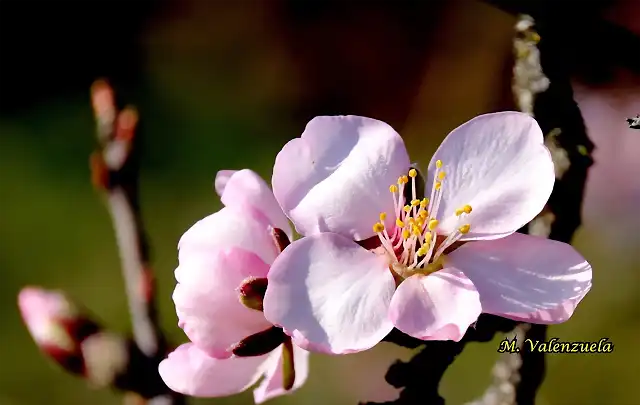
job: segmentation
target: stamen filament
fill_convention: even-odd
[[[418,172],[412,167],[407,174],[399,177],[396,184],[392,184],[389,188],[394,205],[395,218],[387,222],[387,213],[383,212],[379,214],[379,221],[374,224],[373,229],[381,242],[381,246],[390,261],[390,268],[403,278],[417,273],[428,274],[441,269],[445,250],[469,232],[470,224],[465,222],[472,209],[470,205],[465,205],[455,210],[455,214],[458,220],[457,228],[444,239],[443,243],[438,243],[440,222],[437,217],[443,195],[443,189],[447,175],[443,168],[443,162],[439,160],[435,163],[436,168],[429,198],[418,199],[416,180]],[[409,187],[408,182],[411,181],[411,194],[405,197],[405,187]],[[386,229],[385,224],[393,225],[393,232]]]

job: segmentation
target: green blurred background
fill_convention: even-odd
[[[283,143],[300,134],[310,117],[326,114],[359,114],[389,121],[404,137],[414,160],[425,165],[441,139],[454,127],[480,113],[512,108],[509,85],[513,16],[477,1],[369,2],[228,1],[1,1],[0,6],[0,127],[0,316],[2,320],[0,354],[0,405],[97,405],[121,403],[120,394],[88,388],[83,381],[68,375],[39,353],[17,314],[16,295],[24,284],[65,289],[115,330],[128,332],[128,313],[110,217],[89,181],[88,156],[95,144],[88,89],[97,77],[110,78],[122,103],[137,105],[142,119],[140,133],[144,140],[141,174],[141,201],[159,284],[159,303],[165,330],[174,342],[183,342],[171,299],[177,240],[192,223],[221,207],[212,187],[216,170],[251,167],[269,180],[273,158]],[[640,113],[640,77],[613,64],[601,76],[576,75],[576,95],[597,148],[583,207],[584,222],[574,243],[594,267],[594,287],[568,323],[551,327],[551,334],[563,340],[589,341],[607,337],[616,345],[613,353],[594,355],[569,354],[548,356],[548,374],[536,403],[566,405],[640,405],[637,385],[640,375],[640,247],[638,207],[640,203],[640,133],[627,128],[625,118]],[[396,393],[382,379],[393,359],[411,357],[409,351],[383,343],[369,352],[334,358],[313,355],[309,382],[293,396],[272,400],[273,404],[354,404],[359,401],[392,399]],[[496,343],[470,345],[445,376],[443,392],[452,405],[477,397],[490,381],[490,367],[497,357]],[[628,2],[617,3],[601,12],[614,19],[622,16],[637,25]],[[249,392],[230,398],[192,401],[197,404],[250,404]],[[586,58],[581,72],[592,73],[593,59]]]

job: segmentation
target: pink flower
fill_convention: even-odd
[[[291,240],[291,228],[267,184],[255,173],[249,170],[219,172],[216,178],[216,189],[225,207],[193,225],[182,237],[179,243],[179,265],[174,273],[178,282],[173,295],[180,326],[192,342],[179,347],[160,364],[159,371],[166,384],[175,391],[194,396],[214,397],[231,395],[246,390],[264,376],[264,380],[253,393],[257,404],[300,387],[307,378],[308,352],[292,345],[286,336],[265,319],[262,311],[246,307],[240,300],[240,293],[248,291],[253,282],[267,277],[270,265],[280,252],[273,238],[273,229],[278,228]],[[247,343],[256,341],[259,346],[248,349],[254,350],[251,357],[239,357],[240,349],[247,349]]]
[[[554,186],[554,170],[549,151],[544,147],[542,132],[534,119],[522,113],[506,112],[478,116],[449,133],[429,163],[424,198],[419,173],[412,168],[402,139],[387,123],[357,116],[317,117],[310,121],[301,137],[290,141],[277,156],[272,181],[275,197],[304,238],[290,244],[272,264],[264,304],[265,317],[291,335],[295,344],[310,350],[339,354],[363,351],[377,344],[395,327],[408,335],[425,340],[459,340],[482,312],[539,323],[556,323],[566,321],[591,287],[591,267],[570,245],[514,232],[532,220],[544,207]]]

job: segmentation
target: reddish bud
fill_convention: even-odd
[[[144,302],[148,303],[151,299],[153,295],[154,289],[154,274],[152,270],[148,268],[144,268],[142,273],[142,277],[140,279],[140,293],[143,298]]]
[[[98,80],[91,86],[91,99],[95,117],[98,125],[98,134],[99,140],[103,143],[105,143],[111,139],[113,126],[116,116],[116,110],[114,92],[108,83],[103,80]]]
[[[138,120],[138,114],[136,110],[131,107],[127,107],[121,111],[118,115],[116,125],[115,138],[121,140],[132,141],[135,134],[135,130]]]
[[[99,189],[104,190],[109,188],[109,171],[104,160],[102,156],[99,152],[93,152],[90,156],[91,182],[92,181],[93,186]]]

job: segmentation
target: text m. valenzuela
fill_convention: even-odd
[[[557,338],[553,338],[548,341],[542,341],[529,339],[525,339],[521,347],[519,346],[516,337],[511,340],[506,338],[501,342],[497,351],[500,353],[508,352],[509,353],[519,353],[521,349],[527,350],[531,352],[552,353],[609,353],[613,351],[613,343],[609,342],[607,338],[603,338],[596,342],[562,342]]]

